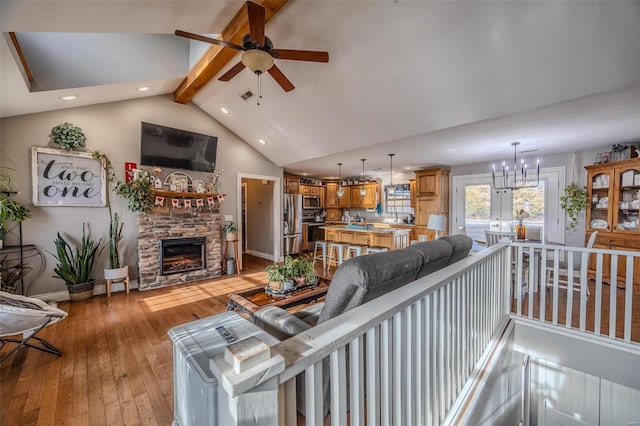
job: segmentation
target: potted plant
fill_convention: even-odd
[[[285,275],[286,270],[285,266],[277,263],[274,263],[265,267],[265,271],[267,274],[267,278],[268,282],[267,286],[271,289],[275,291],[282,291],[284,287]]]
[[[292,277],[298,286],[303,285],[307,283],[315,283],[317,276],[312,260],[307,256],[300,256],[292,260],[292,268],[291,273]]]
[[[6,168],[2,168],[0,171],[0,248],[4,247],[4,235],[6,228],[6,223],[10,221],[18,223],[22,222],[31,216],[31,212],[27,207],[23,206],[10,198],[11,190],[11,180],[9,176],[6,172]]]
[[[109,267],[104,269],[104,279],[113,281],[122,280],[128,276],[128,265],[122,265],[119,252],[119,244],[122,239],[122,234],[123,224],[120,220],[120,216],[112,211],[109,195],[107,192],[107,206],[110,220],[108,244],[109,252]],[[108,187],[116,178],[110,159],[104,154],[94,150],[93,155],[94,158],[103,160],[106,173],[107,183]]]
[[[574,229],[578,219],[578,214],[587,206],[587,194],[586,187],[581,186],[576,183],[570,183],[564,190],[564,195],[561,196],[561,208],[565,210],[569,219],[569,224],[568,228]]]
[[[80,244],[72,247],[59,232],[54,242],[56,249],[56,254],[51,254],[57,259],[58,263],[54,269],[54,277],[62,279],[67,285],[71,301],[82,301],[90,299],[93,295],[93,288],[96,280],[91,277],[95,265],[95,261],[102,251],[100,247],[101,243],[101,239],[96,242],[86,230],[83,223],[83,232]]]
[[[49,136],[54,143],[60,145],[60,147],[66,150],[72,150],[77,151],[84,147],[86,139],[82,129],[70,123],[66,122],[64,123],[53,127]]]
[[[155,199],[152,190],[151,184],[146,172],[139,175],[136,179],[133,179],[128,182],[117,182],[115,189],[115,193],[127,199],[129,210],[133,212],[140,212],[145,213],[153,208]]]
[[[237,241],[238,239],[238,228],[237,224],[233,221],[231,221],[227,223],[222,227],[223,232],[225,233],[226,241]]]

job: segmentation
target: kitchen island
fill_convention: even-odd
[[[389,228],[380,228],[371,226],[343,225],[327,225],[319,228],[325,230],[325,240],[347,243],[385,247],[391,250],[404,248],[409,245],[409,229]]]

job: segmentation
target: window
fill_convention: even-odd
[[[455,189],[453,203],[452,232],[457,232],[459,227],[465,227],[468,235],[477,240],[484,241],[484,230],[492,230],[513,231],[518,222],[515,218],[517,210],[524,209],[530,216],[522,221],[530,229],[540,229],[541,240],[548,241],[564,242],[564,215],[559,205],[559,188],[564,186],[564,167],[541,169],[540,178],[540,184],[535,188],[524,188],[514,191],[493,189],[490,174],[459,176],[453,177],[453,185]]]
[[[410,188],[409,184],[398,184],[394,193],[390,195],[387,190],[387,186],[385,186],[385,211],[388,213],[410,213],[412,212],[410,196]]]

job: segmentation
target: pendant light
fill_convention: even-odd
[[[540,172],[539,159],[536,163],[536,181],[528,180],[527,175],[528,167],[523,158],[520,162],[520,176],[518,176],[517,157],[517,148],[520,142],[513,142],[510,144],[514,147],[513,166],[513,177],[511,177],[509,167],[504,160],[502,164],[502,171],[498,182],[496,182],[496,170],[495,165],[492,165],[492,176],[494,189],[499,190],[510,190],[514,191],[521,188],[533,188],[538,187],[540,180]]]
[[[360,194],[363,198],[366,194],[366,189],[364,185],[365,177],[364,168],[364,164],[366,160],[367,159],[361,159],[362,163],[362,186],[360,190]]]
[[[344,194],[344,190],[342,186],[341,171],[341,167],[343,163],[337,163],[339,167],[339,178],[340,180],[338,188],[336,192],[337,196],[340,198],[342,198]]]
[[[387,155],[390,157],[390,185],[387,186],[387,191],[388,195],[392,195],[396,192],[396,187],[397,186],[393,185],[393,167],[392,169],[393,161],[393,156],[396,155],[392,153]]]

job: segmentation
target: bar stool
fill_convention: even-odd
[[[313,255],[313,264],[315,267],[315,261],[321,259],[323,266],[323,270],[327,269],[326,265],[327,261],[327,247],[330,242],[331,241],[317,240],[315,243]],[[318,247],[322,248],[321,249],[321,255],[317,255]]]
[[[377,253],[389,251],[387,247],[377,246],[371,246],[366,248],[366,252],[365,254]]]
[[[335,242],[329,242],[329,252],[327,264],[327,269],[331,268],[333,261],[338,266],[343,263],[344,257],[344,251],[347,245],[346,243]],[[332,260],[335,254],[336,260]]]
[[[363,255],[365,250],[368,246],[360,244],[349,244],[348,246],[347,244],[345,259],[343,260],[347,260],[352,257],[359,256]]]

